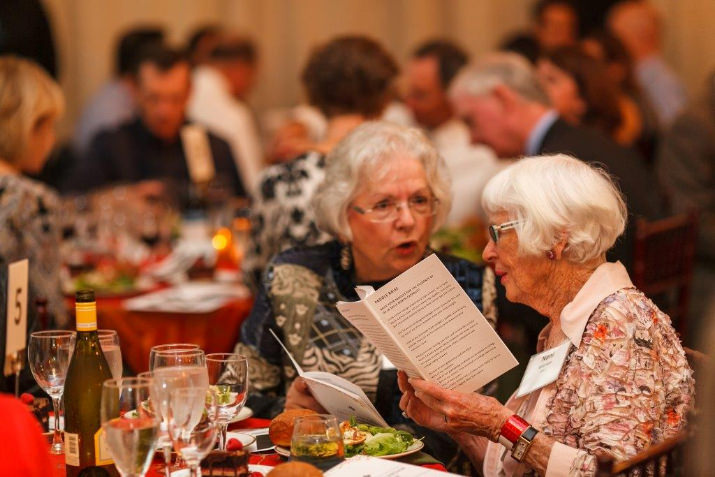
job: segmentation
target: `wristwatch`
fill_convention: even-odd
[[[526,430],[522,432],[518,439],[514,444],[511,455],[516,461],[521,463],[532,444],[534,438],[538,432],[535,428],[529,426]]]

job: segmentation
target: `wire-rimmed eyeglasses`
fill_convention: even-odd
[[[400,209],[406,206],[415,214],[420,215],[435,215],[439,201],[438,199],[420,195],[411,197],[405,201],[397,201],[388,199],[381,201],[371,208],[363,208],[354,205],[350,207],[357,212],[363,215],[369,220],[373,222],[387,222],[395,220],[399,215]]]

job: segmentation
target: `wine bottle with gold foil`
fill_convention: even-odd
[[[117,476],[118,474],[107,448],[100,420],[100,412],[102,385],[105,380],[112,378],[110,367],[102,351],[97,331],[97,318],[95,297],[93,290],[81,290],[76,293],[76,318],[77,334],[75,347],[66,377],[64,392],[66,477],[98,477]]]

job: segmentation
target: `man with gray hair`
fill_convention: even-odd
[[[559,118],[557,112],[551,108],[548,97],[541,87],[530,64],[521,56],[511,53],[495,53],[474,66],[463,69],[453,83],[449,93],[457,113],[470,127],[472,141],[485,144],[493,148],[497,155],[504,158],[559,153],[567,153],[587,162],[601,164],[616,178],[626,199],[630,214],[653,219],[659,216],[662,208],[662,196],[654,188],[655,181],[638,156],[630,150],[624,149],[596,131],[571,125]],[[629,251],[622,242],[616,246],[616,257],[628,263]]]

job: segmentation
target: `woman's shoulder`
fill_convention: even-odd
[[[263,199],[273,199],[277,194],[276,187],[280,184],[289,184],[290,187],[295,188],[298,183],[312,179],[317,176],[322,179],[322,172],[325,167],[325,156],[318,152],[310,151],[283,163],[273,165],[263,170],[260,179],[259,193]]]
[[[301,246],[288,249],[277,254],[270,262],[271,267],[286,265],[300,266],[308,269],[315,273],[322,275],[335,261],[339,260],[341,245],[336,241],[331,241],[323,244],[310,246]]]
[[[26,215],[35,213],[39,209],[47,209],[56,207],[59,201],[57,194],[48,187],[41,183],[32,179],[23,176],[11,175],[0,176],[0,209],[6,216],[16,214]]]

